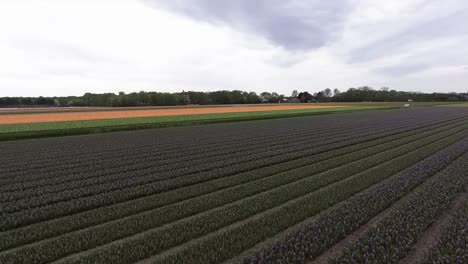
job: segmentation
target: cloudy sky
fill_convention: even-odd
[[[27,96],[80,95],[86,92],[153,91],[211,90],[232,89],[260,92],[269,90],[289,95],[293,89],[315,92],[328,87],[342,89],[366,85],[377,88],[387,86],[395,90],[462,92],[468,92],[468,0],[336,0],[332,1],[312,0],[68,0],[1,0],[0,5],[0,96]]]

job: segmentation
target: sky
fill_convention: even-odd
[[[336,0],[332,1],[312,0],[59,0],[1,0],[0,5],[0,96],[57,96],[80,95],[87,93],[155,91],[160,92],[235,90],[260,92],[267,91],[289,95],[294,90],[316,92],[327,88],[345,90],[350,87],[369,86],[379,89],[384,86],[397,90],[428,92],[468,92],[468,0]]]

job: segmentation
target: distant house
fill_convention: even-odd
[[[301,103],[313,103],[317,102],[317,100],[314,96],[307,92],[302,92],[298,94],[298,99],[299,99]]]

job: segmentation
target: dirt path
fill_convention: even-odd
[[[44,114],[0,115],[0,125],[15,124],[29,124],[36,123],[59,122],[74,121],[101,120],[127,118],[158,117],[165,116],[195,115],[206,114],[238,113],[247,112],[257,112],[272,111],[293,110],[318,109],[332,109],[346,106],[322,105],[295,105],[273,106],[255,106],[227,107],[205,108],[166,109],[144,110],[97,112],[64,113]]]
[[[406,257],[398,263],[405,264],[422,263],[425,259],[425,257],[430,248],[432,248],[437,243],[438,239],[442,234],[445,228],[448,224],[457,210],[462,206],[464,202],[468,200],[468,184],[462,193],[451,203],[447,209],[443,210],[435,220],[424,233],[420,239],[417,243],[413,245],[412,249]]]

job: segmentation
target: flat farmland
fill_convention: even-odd
[[[192,115],[209,114],[241,113],[244,112],[260,112],[273,111],[296,110],[321,109],[333,109],[347,106],[322,105],[300,104],[295,105],[280,105],[258,106],[218,107],[196,107],[167,109],[147,109],[141,110],[133,109],[130,111],[126,110],[114,111],[87,111],[76,113],[40,113],[28,114],[24,113],[20,115],[10,114],[12,115],[0,115],[0,125],[23,124],[76,121],[101,120],[128,118],[138,118],[147,117]]]
[[[268,119],[328,114],[345,112],[366,111],[378,109],[388,109],[393,107],[376,105],[370,106],[341,105],[337,106],[328,104],[268,104],[266,105],[190,106],[164,107],[135,107],[110,109],[106,108],[97,108],[25,109],[6,109],[0,110],[0,141],[17,139],[47,137],[99,133],[117,131],[133,130],[206,124]]]
[[[33,138],[88,134],[119,131],[196,125],[205,124],[220,123],[293,117],[355,112],[395,109],[402,108],[404,103],[400,102],[370,103],[347,103],[293,104],[230,105],[220,105],[156,106],[134,107],[96,107],[50,108],[0,109],[0,141]],[[412,107],[467,106],[467,104],[444,102],[418,102],[412,103]]]
[[[419,108],[286,118],[193,126],[5,142],[0,143],[0,263],[369,263],[447,263],[467,263],[466,235],[468,184],[468,107],[424,107]]]

